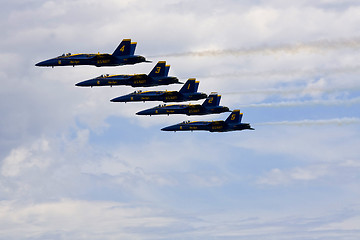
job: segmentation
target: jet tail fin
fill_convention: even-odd
[[[166,61],[159,61],[154,67],[150,73],[149,72],[149,77],[162,77],[167,76],[167,72],[168,72],[166,68]]]
[[[240,113],[240,110],[233,110],[232,112],[225,121],[227,123],[241,123],[242,118],[243,114],[244,113]]]
[[[190,93],[197,92],[197,87],[198,89],[199,82],[196,82],[195,78],[189,78],[187,81],[180,90],[179,92],[182,93]]]
[[[221,97],[221,95],[219,95],[215,92],[214,94],[214,92],[210,94],[207,99],[203,102],[202,106],[206,107],[207,106],[219,106]]]
[[[136,43],[134,44],[131,43],[131,39],[123,39],[122,41],[113,53],[112,55],[115,56],[120,56],[133,55],[136,47]]]
[[[170,65],[166,65],[165,68],[165,76],[169,76],[168,75],[170,69]]]
[[[128,55],[134,55],[137,44],[137,42],[131,42],[130,49],[130,54]]]

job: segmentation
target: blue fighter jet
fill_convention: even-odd
[[[240,113],[240,110],[234,110],[225,121],[185,121],[181,123],[163,128],[160,130],[165,131],[188,131],[201,130],[213,132],[224,132],[242,130],[248,129],[250,130],[254,130],[250,125],[249,123],[241,123],[243,113]]]
[[[193,104],[171,105],[160,105],[156,107],[144,110],[136,113],[138,115],[153,115],[168,114],[166,115],[175,114],[198,115],[214,114],[217,113],[229,112],[229,107],[219,106],[221,96],[216,93],[211,93],[202,105],[198,104],[192,105]]]
[[[138,55],[134,55],[135,50],[137,42],[131,42],[131,39],[123,39],[123,40],[113,53],[114,54],[106,54],[108,53],[100,54],[72,54],[70,53],[61,55],[61,56],[40,62],[35,65],[38,66],[50,67],[59,66],[64,66],[87,65],[95,65],[96,67],[107,66],[115,66],[133,64],[144,62],[149,62],[142,56]]]
[[[136,91],[132,93],[112,99],[111,102],[128,102],[153,101],[174,102],[178,102],[203,99],[207,97],[207,94],[201,92],[197,92],[199,84],[194,78],[187,79],[187,81],[179,91]]]
[[[96,78],[84,81],[76,84],[76,86],[86,87],[101,86],[126,85],[134,87],[149,87],[163,85],[167,85],[175,83],[182,83],[175,77],[169,77],[168,74],[171,65],[166,65],[166,61],[159,61],[148,75],[146,74],[122,75],[102,75]]]

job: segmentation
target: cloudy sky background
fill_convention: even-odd
[[[179,0],[155,1],[75,0],[45,1],[26,0],[22,1],[1,1],[0,20],[0,112],[0,239],[263,239],[360,239],[360,131],[360,81],[360,6],[358,1],[311,0],[293,1],[278,0],[266,1],[193,1]],[[77,88],[74,83],[103,74],[119,74],[148,73],[160,59],[171,65],[170,74],[183,81],[194,76],[200,81],[199,91],[208,92],[216,91],[222,95],[221,104],[244,112],[243,121],[250,123],[257,130],[226,133],[190,132],[178,133],[161,132],[160,128],[186,120],[223,120],[228,114],[196,117],[176,116],[136,116],[135,112],[159,103],[110,103],[110,99],[134,91],[131,87]],[[130,66],[97,68],[92,66],[45,68],[34,67],[37,62],[66,53],[112,53],[123,38],[130,38],[138,43],[136,52],[155,62]],[[177,90],[181,85],[151,88]]]

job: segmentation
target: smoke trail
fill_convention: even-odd
[[[360,118],[337,118],[335,119],[330,119],[314,120],[310,120],[306,119],[298,121],[284,121],[274,122],[254,123],[253,125],[261,126],[268,125],[277,125],[296,126],[300,126],[319,125],[339,125],[339,126],[343,125],[360,124]]]
[[[360,90],[360,86],[354,86],[330,88],[315,87],[311,87],[305,86],[306,87],[288,88],[275,88],[261,89],[257,89],[229,92],[223,92],[222,95],[252,95],[256,94],[263,95],[281,95],[300,94],[305,95],[309,94],[322,93],[331,93],[345,91],[351,92]]]
[[[240,107],[245,108],[243,107],[250,108],[256,108],[263,107],[261,108],[286,107],[307,106],[319,105],[330,106],[335,106],[340,105],[344,106],[345,105],[349,106],[355,104],[359,104],[360,102],[360,97],[344,100],[322,100],[302,101],[290,101],[282,102],[262,103],[256,104],[240,105]]]
[[[222,73],[198,75],[196,76],[199,78],[213,78],[217,79],[230,78],[247,78],[245,79],[254,78],[262,78],[281,77],[310,76],[317,75],[315,76],[324,75],[329,75],[349,73],[360,72],[360,65],[355,65],[353,66],[348,66],[328,68],[300,69],[299,68],[295,69],[290,69],[262,71],[253,72],[243,71],[245,72]]]
[[[193,56],[197,57],[212,56],[219,56],[226,55],[237,56],[241,56],[261,54],[268,55],[280,53],[296,54],[300,52],[307,51],[311,52],[318,51],[335,50],[344,48],[355,49],[360,48],[360,38],[356,38],[352,39],[328,40],[321,40],[312,42],[273,46],[265,46],[249,48],[237,49],[208,50],[200,51],[193,51],[178,53],[173,53],[160,55],[148,56],[153,58],[158,57],[176,57]]]

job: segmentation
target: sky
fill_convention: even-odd
[[[327,0],[311,1],[259,0],[255,1],[217,0],[149,0],[61,0],[57,1],[33,0],[1,1],[0,20],[0,239],[95,239],[228,239],[357,240],[360,236],[360,81],[360,3],[354,0]],[[133,88],[126,86],[90,88],[75,87],[75,83],[104,74],[122,74],[149,73],[158,60],[171,65],[169,75],[178,77],[183,82],[190,78],[200,80],[199,91],[209,93],[214,91],[222,95],[221,104],[232,109],[240,109],[243,114],[243,122],[250,123],[256,130],[221,133],[197,132],[161,132],[161,128],[186,120],[225,120],[228,113],[196,117],[180,116],[136,116],[136,112],[161,103],[111,103],[110,99],[132,92]],[[43,68],[35,67],[35,63],[66,53],[111,53],[125,37],[137,42],[136,53],[154,62],[127,66],[98,68],[93,66]],[[152,90],[178,90],[180,85],[150,88]]]

